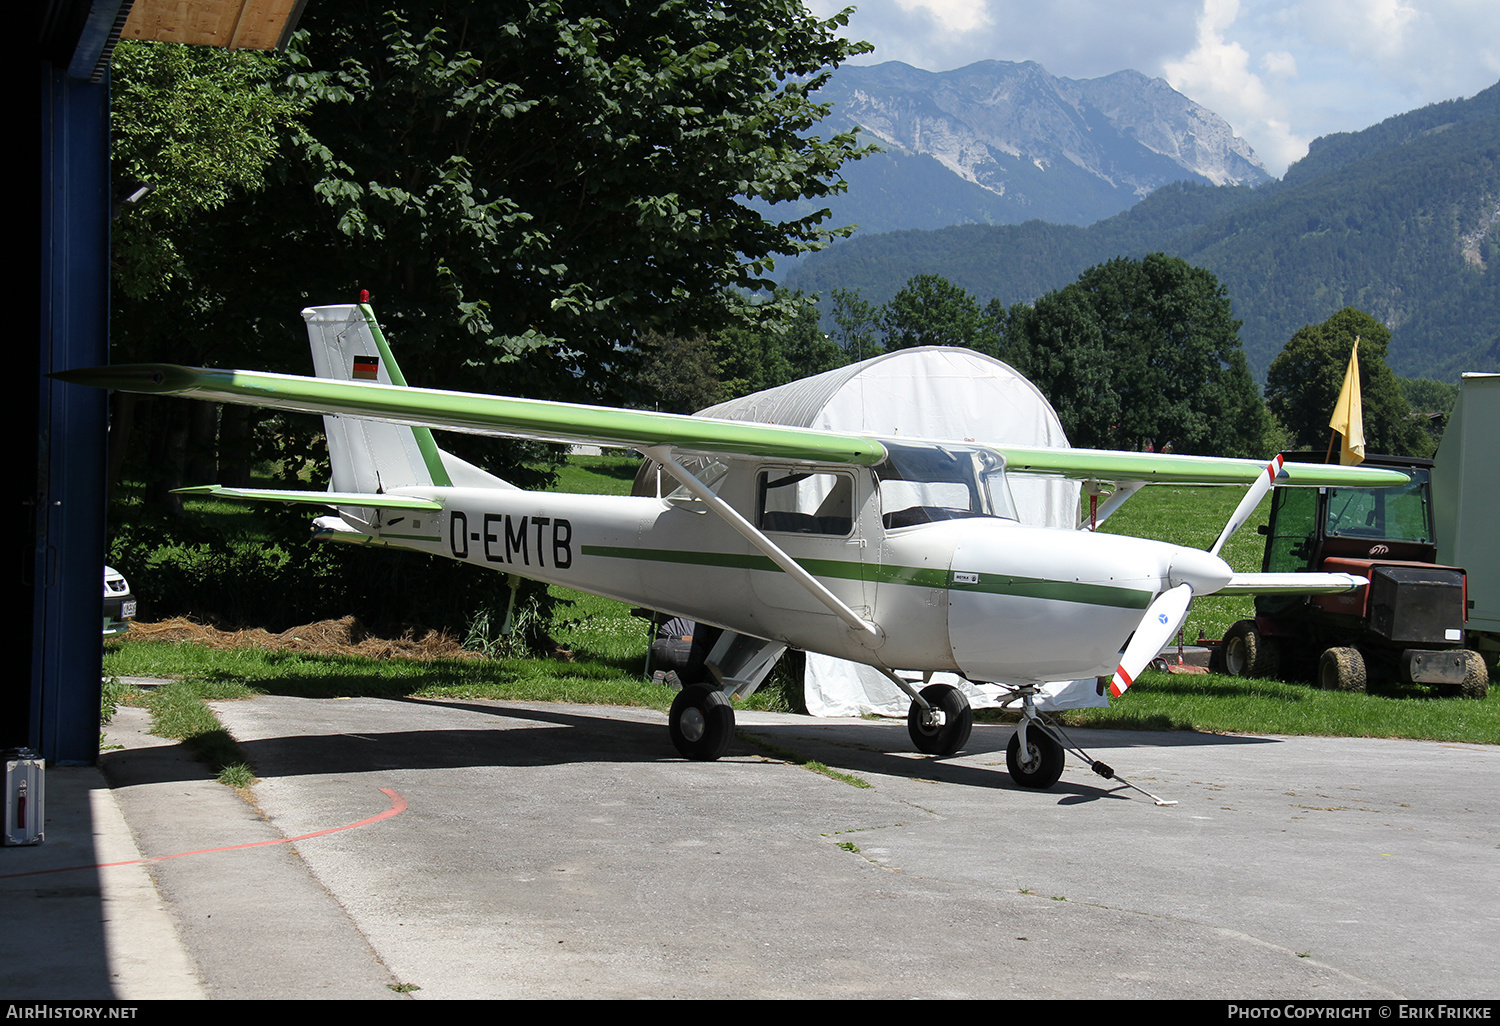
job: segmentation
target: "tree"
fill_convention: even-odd
[[[940,275],[924,274],[912,277],[883,308],[880,323],[885,333],[887,348],[892,350],[922,346],[961,346],[994,356],[998,343],[991,320],[985,316],[973,295]]]
[[[879,354],[883,349],[879,339],[879,313],[877,308],[865,300],[858,291],[844,288],[835,288],[830,291],[834,309],[833,317],[837,327],[837,341],[849,360],[857,362]]]
[[[799,292],[793,292],[788,298],[794,303],[800,300],[801,306],[793,305],[791,314],[786,324],[784,338],[784,351],[791,370],[790,381],[822,373],[848,364],[852,359],[835,340],[823,332],[818,307]]]
[[[841,164],[863,154],[852,132],[822,138],[812,130],[829,109],[812,98],[833,67],[869,47],[839,37],[848,12],[820,20],[789,0],[623,0],[605,5],[577,0],[498,4],[469,0],[311,5],[285,59],[289,66],[279,87],[303,113],[266,174],[266,187],[182,221],[182,283],[174,303],[120,301],[115,334],[123,358],[305,368],[305,345],[295,311],[303,305],[351,300],[368,288],[411,380],[422,385],[597,402],[631,399],[638,339],[646,332],[686,336],[723,329],[748,314],[739,290],[764,287],[759,275],[776,256],[816,249],[841,231],[823,227],[826,210],[783,221],[766,219],[750,203],[816,200],[842,189]],[[504,450],[466,437],[451,446],[504,470]]]
[[[199,215],[220,208],[231,199],[261,189],[286,133],[306,110],[300,99],[272,87],[286,73],[283,59],[274,53],[177,44],[121,41],[112,56],[111,126],[112,174],[117,190],[141,196],[128,202],[129,216],[119,219],[112,234],[111,251],[114,285],[125,296],[140,300],[171,288],[186,268],[181,248]]]
[[[119,211],[112,232],[112,342],[116,361],[163,359],[202,364],[212,345],[244,334],[238,325],[207,331],[199,313],[216,307],[216,298],[241,282],[237,267],[226,277],[213,277],[210,267],[227,268],[225,259],[204,261],[205,254],[234,253],[237,226],[221,214],[227,205],[264,188],[283,149],[281,143],[307,110],[305,100],[275,87],[287,70],[281,56],[255,51],[128,41],[117,46],[112,59],[111,126],[112,166]],[[144,406],[158,415],[139,452],[147,457],[141,475],[148,484],[148,501],[159,507],[180,511],[180,498],[169,491],[188,474],[229,484],[249,484],[249,426],[258,414],[242,407],[223,415],[223,432],[240,443],[227,447],[238,458],[216,469],[212,442],[218,422],[213,408],[187,404],[152,404],[126,392],[114,395],[108,479],[116,481],[131,445],[137,410]]]
[[[649,332],[691,338],[738,323],[753,313],[742,292],[762,287],[773,258],[817,249],[837,234],[815,202],[844,188],[839,167],[864,153],[852,132],[820,137],[814,130],[829,108],[813,99],[831,69],[869,47],[839,37],[849,12],[818,20],[790,0],[546,0],[501,4],[469,0],[354,0],[310,5],[275,77],[225,85],[225,97],[270,92],[297,113],[280,124],[225,133],[243,143],[269,142],[259,192],[232,191],[173,220],[169,288],[117,288],[113,324],[116,358],[309,370],[299,307],[352,301],[367,288],[411,382],[423,386],[608,403],[640,397],[635,373]],[[206,445],[207,461],[248,467],[253,445],[285,456],[284,473],[299,474],[322,449],[318,419],[270,416],[235,406],[190,417],[180,403],[153,400],[130,449],[158,491],[183,482],[187,455]],[[536,478],[522,463],[535,449],[476,436],[451,435],[442,444],[524,486]],[[470,586],[395,552],[374,564],[441,582],[438,591],[474,596],[499,580],[457,569]],[[191,114],[142,113],[169,152],[171,134],[197,131]],[[751,205],[814,200],[812,213],[777,221]],[[122,61],[116,95],[128,95],[138,72]],[[309,562],[343,567],[343,557],[321,549]],[[369,593],[398,596],[414,589],[388,584]],[[151,88],[152,103],[167,104],[173,91]]]
[[[1089,269],[1073,284],[1039,299],[1034,307],[1013,306],[1000,318],[1004,358],[1027,376],[1050,398],[1074,445],[1133,449],[1149,447],[1210,455],[1260,453],[1271,426],[1241,349],[1226,290],[1210,272],[1159,253],[1138,261],[1122,257]]]
[[[1459,391],[1458,385],[1426,378],[1398,378],[1402,393],[1408,403],[1413,419],[1427,431],[1431,451],[1436,452],[1448,418],[1456,404]]]
[[[528,395],[609,402],[623,399],[630,379],[617,348],[645,330],[682,334],[720,329],[745,313],[733,291],[765,286],[759,275],[776,256],[820,248],[836,233],[821,226],[826,210],[781,223],[765,219],[749,202],[818,199],[842,188],[839,166],[861,153],[851,133],[823,139],[810,131],[829,109],[810,98],[834,66],[865,48],[837,36],[848,15],[820,21],[786,0],[730,2],[537,0],[526,5],[408,0],[395,12],[382,2],[309,9],[296,84],[317,97],[294,184],[309,228],[301,237],[328,292],[350,294],[361,282],[380,294],[382,313],[448,387],[483,385]]]
[[[732,326],[719,332],[714,343],[715,356],[720,372],[720,400],[728,399],[764,390],[792,380],[792,368],[786,357],[782,334],[763,325]]]
[[[647,332],[640,341],[645,354],[639,371],[638,382],[644,393],[643,404],[647,408],[671,413],[690,414],[716,403],[720,397],[719,369],[715,358],[713,345],[705,335],[699,335],[688,338]]]
[[[1356,337],[1360,338],[1358,356],[1366,451],[1403,455],[1430,456],[1433,445],[1424,427],[1412,420],[1408,404],[1397,378],[1384,361],[1391,334],[1385,326],[1363,311],[1347,307],[1320,324],[1307,326],[1296,332],[1270,366],[1267,379],[1267,401],[1273,413],[1281,420],[1299,447],[1325,451],[1332,435],[1328,423],[1344,378]]]
[[[847,362],[845,355],[836,343],[822,333],[818,308],[801,293],[777,290],[775,303],[761,304],[759,320],[722,331],[715,340],[714,349],[721,380],[718,402],[770,388],[832,369]]]
[[[1120,448],[1117,432],[1121,412],[1120,399],[1113,378],[1110,355],[1100,320],[1084,292],[1071,286],[1042,296],[1032,307],[1016,303],[1005,312],[1001,328],[1004,341],[1003,358],[1033,382],[1049,399],[1073,445],[1091,448]]]

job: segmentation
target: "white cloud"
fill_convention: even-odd
[[[992,23],[986,0],[896,0],[897,5],[904,11],[926,11],[943,30],[951,32],[970,32],[989,27]]]
[[[1164,61],[1161,70],[1172,87],[1214,111],[1235,126],[1238,133],[1247,137],[1266,165],[1278,174],[1287,164],[1305,154],[1309,139],[1295,135],[1280,104],[1273,97],[1262,78],[1250,69],[1250,53],[1229,35],[1240,14],[1239,0],[1205,0],[1196,23],[1197,33],[1194,48],[1180,59]],[[1279,78],[1295,72],[1296,62],[1292,54],[1282,51],[1263,55],[1261,65],[1272,69]]]
[[[1263,69],[1274,78],[1280,79],[1296,77],[1297,73],[1297,64],[1295,56],[1286,51],[1275,51],[1263,55],[1260,62]]]

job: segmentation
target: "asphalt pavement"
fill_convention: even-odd
[[[46,842],[0,851],[0,996],[7,999],[733,997],[998,998],[1495,999],[1500,996],[1500,746],[1398,741],[1072,730],[1072,740],[1169,805],[1094,775],[1072,756],[1058,786],[1042,792],[1014,786],[1004,766],[1011,726],[977,724],[967,751],[947,760],[913,754],[903,723],[740,712],[738,738],[718,763],[677,759],[659,711],[560,704],[264,697],[214,706],[249,755],[260,780],[244,795],[214,782],[176,746],[149,736],[143,710],[120,709],[98,768],[48,768]]]

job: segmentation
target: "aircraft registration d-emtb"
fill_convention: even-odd
[[[903,439],[408,387],[367,303],[306,309],[316,377],[150,364],[84,369],[55,375],[78,384],[324,414],[333,477],[327,492],[208,487],[184,490],[233,498],[332,506],[314,525],[326,536],[393,545],[587,591],[725,629],[708,660],[708,678],[684,684],[668,715],[671,740],[685,758],[711,761],[724,753],[735,729],[731,698],[747,696],[788,645],[874,666],[911,698],[908,730],[917,749],[937,756],[958,752],[969,738],[973,714],[962,690],[929,680],[939,670],[1008,688],[1022,719],[1007,751],[1008,769],[1021,786],[1049,788],[1062,774],[1064,743],[1033,702],[1042,683],[1109,676],[1110,693],[1118,696],[1176,632],[1193,597],[1219,592],[1346,591],[1367,582],[1343,574],[1235,575],[1217,553],[1273,485],[1374,486],[1405,483],[1402,473],[1349,467],[1144,453]],[[1250,484],[1248,492],[1210,551],[1123,536],[1021,525],[1006,477],[1019,472],[1117,483],[1116,501],[1143,483]],[[653,497],[525,492],[438,448],[433,428],[556,442],[591,443],[639,450],[671,478]]]

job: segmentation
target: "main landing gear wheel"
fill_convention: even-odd
[[[699,761],[714,761],[724,754],[734,733],[734,711],[728,699],[721,690],[697,684],[686,686],[679,692],[672,704],[669,715],[669,732],[674,746],[684,758]]]
[[[1035,726],[1027,729],[1027,750],[1023,759],[1019,732],[1013,735],[1007,747],[1007,767],[1013,779],[1022,786],[1041,789],[1050,787],[1059,780],[1064,766],[1065,753],[1060,743],[1049,734]]]
[[[932,684],[922,690],[920,695],[933,709],[942,713],[942,724],[932,724],[927,721],[926,710],[915,701],[911,704],[908,717],[908,730],[913,743],[918,750],[927,754],[943,756],[951,755],[961,750],[968,740],[972,729],[973,714],[966,695],[960,690],[947,684]]]

